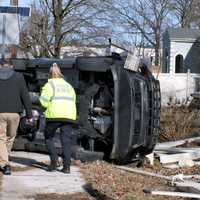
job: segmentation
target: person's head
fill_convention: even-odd
[[[58,63],[53,63],[53,64],[50,68],[49,74],[49,78],[63,78],[64,76],[61,72],[60,67],[56,64]]]

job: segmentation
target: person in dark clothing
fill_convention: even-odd
[[[0,93],[1,91],[0,100],[0,168],[4,175],[11,175],[11,168],[9,164],[9,155],[11,151],[14,140],[16,136],[16,132],[19,124],[20,116],[19,114],[23,112],[23,107],[25,108],[26,112],[27,119],[30,123],[32,120],[31,103],[29,95],[23,75],[19,73],[14,71],[9,59],[4,60],[0,67]]]

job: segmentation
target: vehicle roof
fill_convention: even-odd
[[[111,68],[110,67],[110,66],[113,62],[113,57],[99,56],[97,57],[70,57],[62,59],[46,58],[25,59],[12,59],[12,62],[15,67],[15,69],[20,70],[25,70],[29,68],[41,68],[41,69],[45,68],[49,68],[53,63],[57,63],[60,67],[62,70],[62,68],[69,69],[75,69],[83,71],[106,71]]]

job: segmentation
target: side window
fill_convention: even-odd
[[[184,71],[184,60],[182,55],[180,54],[176,56],[175,61],[175,73],[183,73]]]

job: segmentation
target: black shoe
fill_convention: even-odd
[[[3,174],[6,175],[11,175],[11,169],[10,165],[5,165],[2,169]]]
[[[48,167],[48,171],[52,172],[57,170],[58,164],[58,162],[56,161],[51,161],[50,165]]]
[[[64,166],[61,171],[62,172],[66,174],[69,174],[70,172],[70,166]]]

